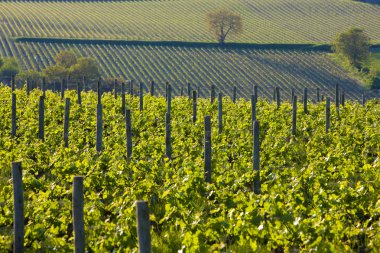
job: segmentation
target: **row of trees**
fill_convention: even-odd
[[[0,58],[0,76],[2,80],[9,83],[12,76],[16,76],[16,79],[28,80],[41,80],[44,76],[47,82],[53,83],[55,81],[61,82],[60,81],[67,78],[74,82],[82,80],[83,76],[90,80],[99,78],[100,72],[98,64],[94,58],[78,56],[80,54],[72,50],[67,50],[59,53],[55,58],[55,64],[47,67],[40,72],[36,70],[28,70],[22,71],[18,63],[15,58]]]

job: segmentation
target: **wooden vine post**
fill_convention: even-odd
[[[253,189],[255,194],[260,194],[261,192],[260,172],[260,154],[259,135],[259,122],[255,120],[253,127],[253,169],[256,173],[254,178]]]
[[[126,136],[127,154],[127,158],[130,159],[132,154],[132,133],[131,116],[131,110],[129,109],[125,111],[126,127]]]
[[[218,96],[218,133],[221,134],[223,129],[223,113],[222,106],[223,108],[222,102],[223,104],[222,97],[222,93],[219,93]]]
[[[85,242],[84,219],[84,213],[83,211],[84,207],[83,184],[83,176],[75,176],[73,182],[73,193],[72,198],[73,200],[72,205],[73,225],[74,235],[74,239],[75,253],[85,253]]]
[[[129,86],[130,90],[129,93],[132,97],[133,95],[133,86],[134,80],[133,79],[129,81]]]
[[[24,201],[23,190],[22,173],[21,162],[12,162],[12,174],[14,202],[14,216],[13,229],[14,227],[13,252],[15,253],[20,253],[24,252]]]
[[[327,97],[326,100],[326,133],[330,132],[329,131],[330,125],[330,97]]]
[[[44,123],[45,115],[44,113],[45,109],[44,96],[40,96],[39,105],[39,127],[38,136],[43,142],[44,140]]]
[[[77,85],[77,103],[78,105],[82,105],[82,101],[81,92],[80,82],[78,82]]]
[[[211,95],[210,93],[211,100],[211,104],[213,104],[215,99],[216,94],[215,91],[216,93],[215,89],[215,85],[211,85]]]
[[[172,159],[172,154],[171,137],[171,125],[170,120],[171,122],[170,116],[171,118],[170,113],[167,112],[165,115],[165,138],[166,156],[170,159]]]
[[[125,84],[126,83],[122,82],[121,95],[122,113],[125,113],[126,108],[125,101]]]
[[[253,130],[253,124],[256,120],[256,113],[257,97],[256,99],[255,95],[251,95],[251,113],[252,127]]]
[[[150,224],[148,202],[144,201],[138,201],[136,202],[137,210],[137,230],[139,246],[139,253],[151,253],[151,245]]]
[[[15,77],[13,74],[11,77],[11,91],[14,92],[16,87],[14,86],[16,86],[15,83]]]
[[[292,135],[296,135],[297,113],[297,96],[295,96],[293,97],[292,106]]]
[[[291,88],[291,101],[292,103],[295,95],[295,91],[294,88]]]
[[[11,134],[12,138],[16,137],[16,133],[17,127],[16,118],[17,114],[16,116],[17,111],[16,104],[16,94],[14,93],[12,93],[12,127]]]
[[[337,83],[335,87],[335,101],[336,109],[339,110],[339,84]]]
[[[29,96],[31,88],[30,85],[31,87],[31,83],[29,78],[27,78],[26,81],[26,92],[27,96]]]
[[[235,85],[233,88],[233,103],[237,102],[236,101],[237,95],[237,89]]]
[[[366,98],[364,92],[362,95],[362,105],[365,106],[366,102]]]
[[[114,97],[116,101],[117,98],[117,79],[114,79]]]
[[[101,89],[100,84],[101,80],[99,80],[98,83],[97,88],[98,88],[97,92],[98,92],[97,110],[96,125],[96,151],[99,152],[102,150],[102,142],[103,128],[102,130],[103,122],[102,124],[103,119],[102,110],[103,108],[101,102]]]
[[[65,79],[62,79],[61,82],[61,99],[65,98],[64,97],[65,90],[64,92]]]
[[[64,122],[64,130],[63,135],[64,143],[64,147],[68,148],[69,138],[69,121],[70,103],[70,98],[66,98],[65,105]]]
[[[140,82],[139,89],[139,110],[142,111],[143,109],[143,94],[144,96],[143,91],[143,84],[144,83]]]
[[[276,95],[277,109],[281,108],[280,107],[281,100],[280,97],[280,91],[279,87],[276,87]]]
[[[308,113],[307,104],[308,97],[307,90],[308,92],[307,88],[304,88],[303,103],[304,113]]]
[[[195,123],[197,119],[197,94],[195,90],[193,92],[193,99],[192,103],[193,109],[193,113],[192,120],[193,118],[193,123]]]
[[[276,88],[278,87],[274,87],[273,90],[273,101],[276,101],[276,96],[277,98],[276,94],[277,96],[276,92]]]
[[[317,95],[316,93],[317,100],[316,98],[317,102],[320,102],[320,90],[317,86],[317,92],[316,90]]]
[[[171,109],[172,95],[172,88],[170,84],[168,84],[167,89],[167,114],[168,112],[170,116],[171,113]]]
[[[258,86],[256,85],[254,85],[254,90],[253,91],[254,93],[253,94],[255,98],[255,103],[257,103],[258,97]]]
[[[211,117],[209,116],[205,116],[204,121],[204,171],[205,175],[204,175],[206,183],[210,183],[211,181],[212,168],[211,167],[212,163],[211,162],[211,151],[212,153],[211,144]]]
[[[153,96],[155,95],[155,85],[154,81],[151,81],[150,86],[150,95]]]
[[[46,79],[47,78],[43,77],[42,82],[42,89],[43,95],[45,98],[46,94]]]

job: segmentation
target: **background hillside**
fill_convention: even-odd
[[[380,41],[380,6],[344,0],[322,1],[293,0],[267,1],[258,0],[184,1],[172,1],[77,2],[34,1],[26,2],[0,2],[0,56],[16,56],[20,61],[23,69],[41,69],[54,63],[54,56],[62,49],[76,48],[83,56],[91,56],[97,59],[104,77],[120,77],[139,81],[156,80],[160,89],[164,89],[163,83],[167,81],[172,82],[176,91],[180,90],[180,86],[188,82],[201,87],[201,94],[208,94],[209,85],[214,84],[224,91],[235,85],[239,86],[247,97],[250,89],[254,84],[263,85],[267,98],[272,94],[273,87],[279,86],[289,94],[290,87],[300,90],[304,88],[327,90],[339,82],[352,98],[360,97],[364,90],[359,82],[328,57],[326,53],[289,50],[279,50],[275,47],[271,50],[252,49],[248,50],[225,50],[216,48],[204,48],[141,46],[89,45],[85,43],[77,45],[45,42],[35,43],[24,42],[16,43],[13,39],[18,37],[35,38],[69,38],[156,41],[210,42],[215,41],[207,28],[205,17],[208,12],[224,8],[239,12],[243,19],[244,31],[242,35],[227,38],[227,42],[290,44],[311,43],[311,44],[330,43],[338,33],[352,26],[364,28],[375,43]]]

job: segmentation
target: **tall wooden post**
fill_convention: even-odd
[[[210,116],[205,116],[204,120],[204,132],[205,130],[204,136],[205,134],[204,141],[204,161],[205,181],[208,183],[212,182],[211,181],[211,175],[212,171],[211,166],[211,150],[212,152],[211,143],[211,120]]]
[[[12,174],[13,184],[14,206],[14,217],[13,228],[14,232],[13,247],[13,253],[20,253],[24,252],[24,203],[23,190],[22,173],[21,162],[12,162]]]
[[[307,92],[307,88],[304,88],[303,104],[304,109],[304,113],[307,113],[308,112],[307,105],[308,97]]]
[[[279,87],[276,87],[276,95],[277,109],[281,108],[280,107],[281,100],[280,97],[280,91]]]
[[[259,122],[257,121],[254,122],[253,133],[253,170],[256,171],[255,177],[254,178],[253,189],[255,194],[260,194],[261,192],[260,172],[260,154],[259,135]]]
[[[61,99],[65,98],[64,97],[65,89],[64,91],[65,79],[62,79],[61,82]]]
[[[330,132],[329,131],[330,125],[330,97],[327,97],[326,100],[326,133]]]
[[[171,137],[170,113],[167,112],[165,115],[165,142],[166,152],[166,156],[170,159],[172,158],[172,154]]]
[[[139,89],[139,108],[141,112],[143,109],[143,84],[144,83],[140,82]]]
[[[171,114],[171,110],[172,94],[172,88],[170,84],[168,84],[167,89],[167,113]]]
[[[149,212],[148,203],[145,201],[138,201],[136,202],[137,210],[137,228],[139,247],[139,253],[151,253],[151,242],[150,227]]]
[[[222,106],[223,108],[222,101],[223,103],[222,98],[222,93],[219,93],[218,96],[218,133],[221,134],[223,129],[223,115]]]
[[[116,101],[117,98],[117,79],[114,79],[114,97]]]
[[[211,99],[211,103],[212,105],[215,99],[216,94],[214,93],[216,92],[215,89],[215,85],[211,85],[211,94],[210,95]]]
[[[96,151],[99,152],[102,150],[102,145],[103,125],[103,121],[102,108],[103,110],[102,104],[98,103],[97,106],[97,110],[96,127]]]
[[[295,96],[293,97],[292,106],[292,135],[296,135],[297,116],[297,96]]]
[[[45,117],[44,110],[44,96],[40,96],[39,105],[39,127],[38,136],[43,142],[44,140],[44,121]]]
[[[123,113],[125,113],[126,108],[125,101],[125,84],[126,83],[122,82],[121,98],[122,109],[121,107]]]
[[[129,109],[125,111],[126,127],[126,136],[127,154],[127,158],[130,159],[132,154],[132,131],[131,116],[131,112]]]
[[[17,130],[16,118],[17,114],[16,116],[17,111],[16,104],[16,94],[14,93],[12,93],[12,130],[11,134],[12,138],[16,137],[16,128]]]
[[[237,95],[237,89],[235,85],[233,88],[233,103],[237,102],[236,101]]]
[[[193,116],[192,118],[194,123],[196,122],[197,118],[197,94],[195,90],[193,92],[193,103],[192,101],[193,109]]]
[[[70,98],[66,98],[65,105],[64,123],[64,132],[63,136],[64,142],[64,147],[68,147],[69,139],[69,121],[70,103]]]
[[[150,86],[150,95],[153,96],[154,96],[155,92],[155,85],[154,81],[151,81]]]
[[[72,203],[73,221],[74,237],[75,253],[85,253],[85,242],[84,219],[84,213],[83,208],[84,210],[83,181],[83,176],[75,176],[73,182],[73,193],[72,197],[73,201]]]

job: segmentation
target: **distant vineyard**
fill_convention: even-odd
[[[197,0],[189,1],[145,1],[117,2],[44,2],[0,2],[0,28],[4,34],[0,37],[7,38],[22,36],[31,37],[101,38],[106,39],[186,41],[212,41],[213,37],[207,29],[205,18],[206,14],[212,10],[223,8],[231,9],[242,14],[244,25],[244,33],[238,37],[230,37],[228,41],[264,43],[328,43],[342,30],[355,26],[365,29],[374,41],[380,41],[380,6],[348,1],[334,0],[330,1],[320,0],[313,1],[305,0],[273,0],[269,1],[257,0],[213,0],[209,1]]]
[[[318,87],[323,93],[332,95],[331,90],[338,83],[345,89],[348,97],[354,99],[359,99],[364,90],[357,81],[348,77],[346,72],[329,58],[325,53],[308,51],[241,49],[169,47],[161,46],[138,46],[72,45],[53,43],[17,43],[11,50],[21,59],[25,69],[40,69],[54,63],[53,57],[63,49],[74,48],[79,51],[82,55],[95,57],[100,64],[103,75],[109,77],[116,77],[120,76],[126,79],[133,79],[138,82],[147,83],[152,80],[156,81],[159,85],[158,90],[163,91],[166,80],[173,84],[174,93],[179,94],[182,85],[184,88],[187,83],[200,87],[201,96],[209,95],[209,87],[214,84],[224,95],[231,95],[233,85],[238,87],[239,96],[247,98],[251,93],[253,85],[260,86],[265,97],[272,98],[273,88],[278,86],[283,90],[284,96],[289,97],[292,87],[301,94],[304,87],[309,87],[310,91],[315,91]]]

